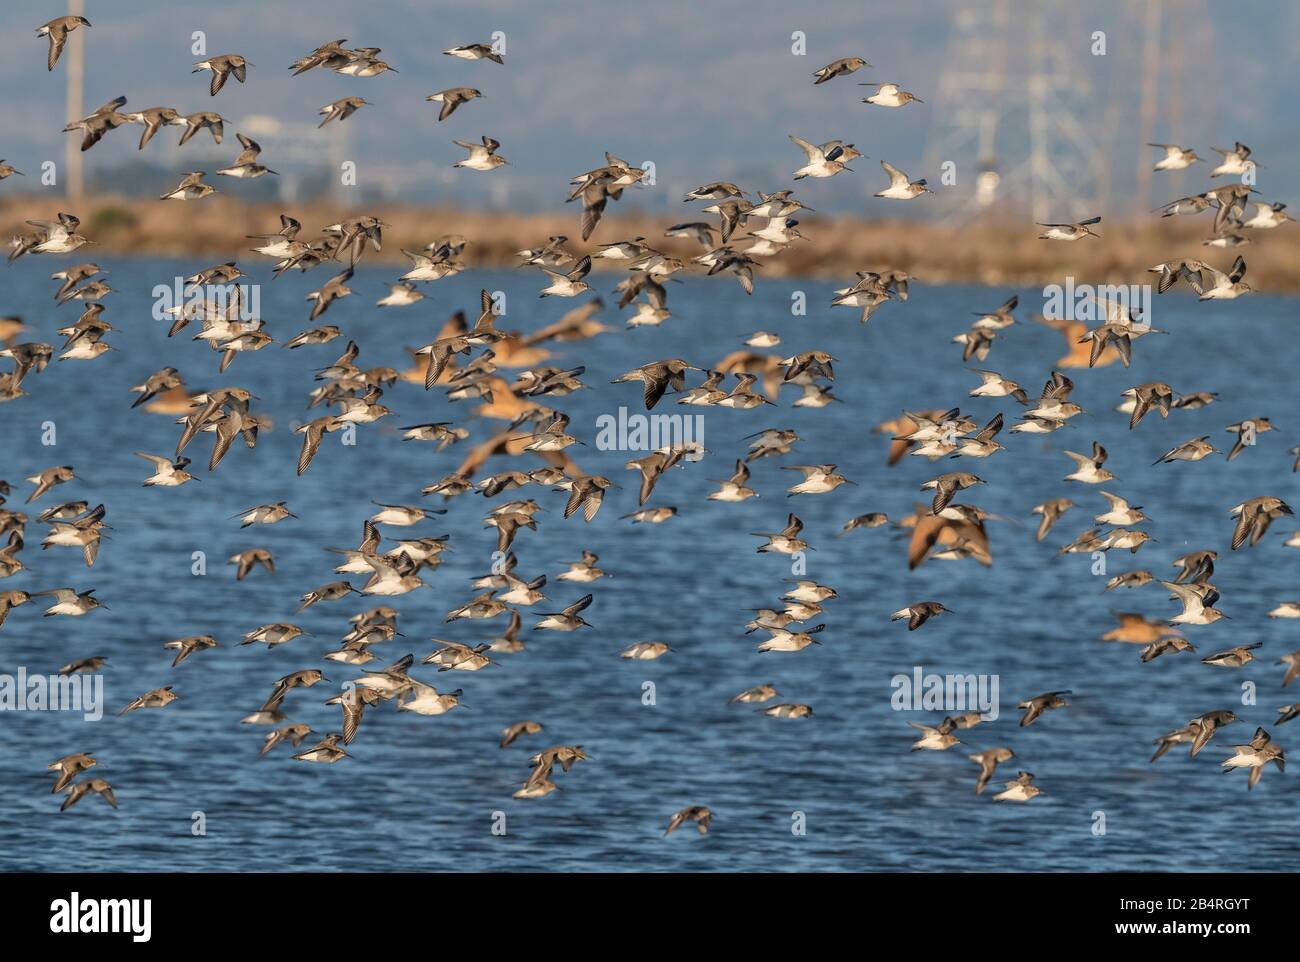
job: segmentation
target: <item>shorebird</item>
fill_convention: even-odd
[[[1266,204],[1261,202],[1256,204],[1256,214],[1248,220],[1243,222],[1242,227],[1254,229],[1274,229],[1291,219],[1285,212],[1286,204],[1280,203]]]
[[[227,563],[236,566],[236,581],[243,581],[255,566],[262,565],[270,575],[275,573],[273,557],[269,550],[258,548],[254,548],[239,553],[231,557]]]
[[[1211,624],[1227,616],[1213,606],[1220,596],[1212,587],[1198,584],[1179,584],[1172,582],[1160,581],[1161,585],[1165,587],[1171,592],[1171,597],[1182,602],[1183,610],[1177,616],[1169,620],[1170,625],[1188,624],[1193,625],[1206,625]]]
[[[435,688],[410,679],[410,686],[398,696],[397,707],[399,711],[408,711],[427,716],[439,716],[448,712],[457,707],[462,707],[459,699],[463,694],[463,688],[442,694]]]
[[[837,537],[841,537],[851,531],[860,528],[874,528],[889,523],[889,519],[886,514],[879,512],[873,512],[857,516],[847,521]]]
[[[347,119],[364,105],[371,105],[369,101],[357,96],[347,96],[321,107],[318,113],[324,117],[318,125],[318,130],[330,122],[337,119],[341,122]]]
[[[889,187],[881,191],[876,192],[873,196],[882,198],[906,200],[914,198],[921,194],[933,191],[926,186],[927,181],[923,179],[912,182],[905,173],[882,160],[880,165],[890,179]]]
[[[258,505],[237,514],[231,517],[242,519],[241,528],[247,527],[253,524],[273,524],[288,518],[297,518],[298,516],[289,511],[286,506],[287,502],[281,501],[273,504]]]
[[[201,199],[215,193],[216,189],[209,185],[202,182],[202,178],[207,174],[202,171],[188,172],[179,185],[170,191],[159,196],[159,199],[186,200]]]
[[[337,733],[330,733],[322,738],[318,744],[310,749],[293,755],[292,759],[308,762],[327,764],[332,764],[346,757],[352,757],[346,750],[338,746],[338,742],[343,736]]]
[[[1020,772],[1015,780],[1006,783],[1006,790],[994,796],[994,801],[1005,801],[1026,802],[1043,793],[1041,789],[1031,784],[1035,776],[1031,773],[1025,772]]]
[[[1090,229],[1091,225],[1099,224],[1102,218],[1098,216],[1080,222],[1063,224],[1039,223],[1038,225],[1049,229],[1040,235],[1038,239],[1047,239],[1067,241],[1074,241],[1085,236],[1101,237]]]
[[[94,767],[98,762],[92,757],[93,753],[87,752],[65,756],[48,765],[46,769],[58,772],[50,794],[62,792],[80,773]]]
[[[835,146],[828,151],[792,135],[788,138],[805,153],[806,164],[793,173],[793,179],[800,180],[808,177],[819,178],[828,178],[844,170],[849,170],[842,146]],[[723,236],[724,243],[728,238],[729,232],[724,227]]]
[[[1203,160],[1190,148],[1185,148],[1175,144],[1169,144],[1149,143],[1148,146],[1156,147],[1165,151],[1165,156],[1158,161],[1153,167],[1153,171],[1179,171],[1188,168],[1191,164]]]
[[[246,79],[246,70],[249,65],[243,56],[232,54],[224,54],[195,63],[192,72],[210,71],[212,75],[210,82],[210,95],[215,97],[225,84],[227,77],[233,75],[237,81],[243,84]]]
[[[1294,515],[1293,509],[1279,498],[1271,496],[1260,496],[1244,501],[1231,509],[1230,515],[1237,518],[1232,537],[1231,546],[1232,550],[1236,550],[1248,541],[1251,546],[1256,545],[1263,537],[1272,521],[1284,515]]]
[[[16,174],[20,176],[25,176],[22,171],[11,165],[6,163],[4,159],[0,157],[0,180],[5,179],[12,175]]]
[[[88,794],[97,794],[115,809],[118,807],[112,787],[106,780],[99,778],[95,778],[76,783],[69,784],[67,788],[68,793],[59,810],[65,811],[73,806],[83,797]]]
[[[265,643],[268,649],[288,642],[307,633],[295,625],[284,623],[276,623],[262,626],[245,634],[240,642],[240,646],[261,643]]]
[[[224,130],[224,118],[218,113],[210,111],[201,111],[180,118],[186,127],[178,143],[182,146],[201,130],[206,129],[210,132],[214,142],[219,145],[222,141]]]
[[[1144,663],[1149,662],[1166,653],[1185,651],[1195,653],[1196,649],[1190,642],[1180,636],[1171,635],[1152,642],[1144,647],[1140,654],[1140,660]]]
[[[895,612],[891,616],[891,622],[908,618],[908,630],[913,631],[919,628],[931,618],[943,613],[952,613],[950,609],[946,609],[941,603],[929,601],[922,601]]]
[[[665,837],[689,821],[694,821],[700,835],[707,834],[712,818],[712,811],[706,806],[690,806],[675,813],[671,818],[668,826],[664,833]]]
[[[1017,707],[1025,712],[1020,721],[1020,727],[1024,727],[1030,724],[1047,710],[1068,707],[1069,703],[1059,696],[1071,694],[1071,690],[1059,690],[1045,693],[1029,699],[1018,704]]]
[[[1216,299],[1234,299],[1244,294],[1253,292],[1253,288],[1240,279],[1246,274],[1246,264],[1243,258],[1239,255],[1234,262],[1230,272],[1225,273],[1210,265],[1200,261],[1187,261],[1183,267],[1183,275],[1202,301]]]
[[[190,459],[182,456],[174,461],[165,457],[147,454],[142,452],[135,452],[136,456],[143,458],[154,465],[154,474],[143,481],[143,486],[155,486],[174,487],[195,479],[193,475],[184,469],[191,463]]]
[[[571,297],[591,289],[584,279],[591,269],[591,256],[585,256],[567,273],[563,274],[544,268],[542,269],[551,279],[550,285],[542,290],[538,297],[556,296]]]
[[[502,738],[498,747],[505,748],[512,744],[521,737],[538,733],[544,730],[544,726],[538,722],[530,720],[526,720],[508,726],[502,730]]]
[[[1210,177],[1227,176],[1244,176],[1254,171],[1257,165],[1255,161],[1250,159],[1251,149],[1240,142],[1235,142],[1233,149],[1211,148],[1214,152],[1221,154],[1222,162],[1211,171]]]
[[[266,754],[279,743],[286,740],[294,748],[299,747],[307,735],[312,733],[312,729],[307,724],[290,724],[272,731],[265,736],[263,745],[259,750],[259,754]]]
[[[942,751],[962,742],[950,733],[956,728],[957,722],[952,717],[947,717],[937,726],[929,726],[916,722],[907,722],[910,726],[917,729],[923,733],[922,737],[912,744],[910,751],[925,750],[931,750]]]
[[[241,179],[254,179],[268,173],[277,175],[277,172],[256,162],[262,148],[256,141],[241,133],[236,133],[237,139],[244,148],[231,166],[218,169],[216,174]]]
[[[452,56],[460,59],[473,60],[479,60],[486,59],[498,64],[504,64],[503,54],[498,53],[494,45],[483,43],[475,43],[452,47],[443,51],[444,55]]]
[[[483,135],[480,143],[475,143],[456,140],[452,143],[469,151],[468,157],[464,160],[456,162],[452,167],[459,168],[465,168],[477,171],[491,171],[509,162],[495,152],[501,146],[498,141]]]
[[[1102,491],[1098,493],[1109,502],[1110,507],[1108,511],[1095,517],[1096,523],[1105,525],[1124,526],[1136,524],[1149,519],[1141,510],[1141,506],[1132,507],[1124,498]]]
[[[621,375],[610,383],[622,383],[632,381],[641,381],[644,385],[644,399],[647,411],[653,409],[669,388],[679,392],[685,390],[685,371],[690,370],[702,370],[678,358],[672,358],[665,360],[652,362]]]
[[[1233,746],[1235,754],[1221,763],[1224,771],[1230,771],[1236,768],[1249,768],[1248,790],[1252,790],[1261,778],[1265,767],[1270,762],[1275,763],[1280,771],[1284,771],[1285,763],[1285,752],[1280,746],[1272,741],[1270,733],[1259,726],[1249,744]]]
[[[70,588],[60,588],[30,593],[30,597],[50,596],[57,600],[44,613],[45,617],[60,615],[76,617],[82,616],[97,608],[107,608],[103,603],[93,597],[94,587],[83,592],[78,592]]]
[[[176,656],[172,663],[172,667],[176,667],[195,652],[218,646],[216,641],[210,634],[201,636],[193,636],[166,642],[161,646],[165,649],[177,650]]]
[[[1156,460],[1153,464],[1170,463],[1177,460],[1196,462],[1218,451],[1208,441],[1209,436],[1205,435],[1188,441],[1176,446]]]
[[[794,632],[784,628],[778,628],[759,624],[760,628],[768,633],[770,637],[759,644],[756,649],[760,652],[798,652],[814,644],[821,645],[820,641],[812,636],[824,630],[826,626],[821,623],[802,632]]]
[[[1114,475],[1102,466],[1107,459],[1107,450],[1094,440],[1091,457],[1067,450],[1062,452],[1075,461],[1077,466],[1075,471],[1066,476],[1064,480],[1072,480],[1088,484],[1100,484],[1115,479]]]
[[[1212,654],[1202,658],[1202,662],[1206,664],[1229,668],[1239,668],[1255,659],[1250,652],[1255,649],[1262,647],[1262,642],[1257,642],[1252,644],[1239,646],[1223,651]]]
[[[165,686],[147,692],[131,701],[119,712],[119,716],[144,708],[164,708],[179,697],[173,690],[173,686]]]
[[[443,104],[437,118],[441,122],[450,117],[460,105],[474,99],[484,97],[480,91],[471,87],[453,87],[428,95],[425,101]]]
[[[911,102],[924,103],[910,92],[900,89],[899,84],[888,82],[875,82],[873,83],[860,83],[859,86],[876,87],[877,92],[868,97],[864,98],[862,102],[885,107],[902,107]]]
[[[47,60],[47,70],[52,72],[58,62],[67,42],[68,36],[71,32],[82,26],[91,27],[92,23],[83,16],[77,15],[70,15],[54,19],[36,28],[36,35],[48,37],[49,46]]]
[[[937,515],[945,509],[958,491],[963,490],[977,484],[986,484],[984,480],[973,474],[962,472],[951,472],[925,482],[920,486],[922,490],[933,489],[935,493],[931,508],[931,513]]]
[[[976,784],[976,794],[982,794],[999,764],[1007,761],[1016,756],[1014,751],[1004,747],[999,747],[969,755],[968,758],[980,765],[981,771]]]
[[[1061,498],[1041,503],[1033,508],[1031,513],[1039,514],[1041,518],[1036,534],[1036,540],[1041,541],[1053,527],[1058,519],[1067,511],[1074,506],[1074,502],[1067,498]]]
[[[533,626],[533,630],[545,629],[569,632],[576,630],[580,627],[593,627],[578,614],[589,606],[593,599],[593,595],[587,594],[571,605],[556,613],[544,613],[541,621]]]
[[[819,85],[837,77],[849,75],[864,67],[871,68],[869,64],[861,57],[844,57],[836,60],[819,69],[812,74],[816,78],[813,85]]]

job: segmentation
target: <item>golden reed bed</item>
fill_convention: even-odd
[[[1100,227],[1104,237],[1065,244],[1039,241],[1031,221],[985,220],[959,229],[901,220],[849,220],[809,215],[798,228],[807,236],[775,258],[764,258],[760,277],[808,276],[849,281],[858,269],[902,268],[928,283],[979,283],[1002,287],[1059,283],[1067,274],[1088,283],[1147,283],[1146,267],[1168,260],[1200,258],[1225,269],[1240,252],[1248,264],[1247,280],[1261,292],[1300,294],[1300,241],[1295,223],[1272,230],[1243,232],[1254,242],[1229,250],[1201,246],[1210,229],[1211,213],[1198,216],[1162,219],[1154,215],[1138,224],[1107,219]],[[579,241],[578,211],[528,214],[413,207],[381,204],[358,210],[315,201],[284,207],[276,203],[248,204],[223,196],[183,204],[105,196],[82,201],[74,212],[83,219],[82,232],[99,244],[84,251],[87,259],[98,253],[251,260],[245,235],[277,231],[281,209],[302,221],[304,236],[314,235],[322,226],[362,212],[379,215],[387,224],[383,252],[366,254],[367,263],[405,263],[400,248],[419,248],[442,234],[461,234],[470,240],[464,259],[469,267],[513,267],[520,247],[540,246],[552,234],[568,235],[573,252],[594,249],[594,245],[644,234],[664,251],[683,257],[702,252],[695,243],[662,237],[665,228],[678,221],[715,219],[686,204],[677,219],[614,210],[603,219],[589,245]],[[0,201],[0,229],[6,238],[23,229],[26,219],[50,219],[65,203],[31,196],[13,196]],[[738,235],[732,246],[746,246]]]

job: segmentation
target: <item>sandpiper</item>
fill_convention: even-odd
[[[1176,446],[1156,460],[1153,464],[1170,463],[1177,460],[1193,462],[1203,459],[1218,451],[1208,441],[1209,436],[1205,435],[1188,441]]]
[[[216,192],[215,188],[202,182],[202,178],[207,174],[202,171],[188,172],[179,185],[170,191],[160,195],[158,199],[188,200],[204,198]]]
[[[51,596],[57,600],[44,613],[45,618],[59,615],[77,617],[82,616],[97,608],[108,608],[103,603],[93,597],[94,587],[83,592],[78,592],[70,588],[60,588],[30,593],[31,597]]]
[[[474,43],[452,47],[443,51],[444,55],[452,56],[460,59],[473,60],[481,60],[486,59],[498,64],[504,64],[503,54],[498,53],[493,44],[481,43]]]
[[[1086,236],[1101,237],[1089,228],[1101,222],[1101,217],[1097,216],[1075,223],[1060,224],[1040,223],[1038,225],[1049,229],[1040,235],[1038,239],[1047,239],[1067,241],[1074,241]]]
[[[842,146],[835,146],[828,152],[791,134],[788,138],[799,147],[805,155],[806,161],[805,165],[794,172],[793,179],[800,180],[808,177],[819,178],[828,178],[844,170],[851,170],[843,156],[844,152]],[[726,241],[728,232],[724,229],[723,240]]]
[[[509,162],[495,152],[501,144],[492,138],[483,135],[480,143],[475,143],[456,140],[452,143],[469,151],[467,159],[454,163],[453,167],[458,168],[462,167],[477,171],[491,171]]]
[[[318,130],[330,122],[337,119],[341,122],[348,118],[363,106],[370,105],[369,101],[357,96],[347,96],[323,106],[317,111],[324,117],[318,125]]]
[[[946,717],[938,726],[929,726],[916,722],[907,722],[910,726],[917,729],[923,733],[922,737],[912,744],[910,751],[927,750],[942,751],[962,742],[950,733],[956,728],[956,721],[950,717]]]
[[[305,751],[292,755],[293,759],[309,762],[328,764],[332,764],[346,757],[353,757],[344,749],[339,747],[338,742],[343,736],[337,733],[329,733],[317,745]]]
[[[1029,699],[1018,704],[1017,707],[1025,712],[1020,721],[1020,727],[1024,727],[1030,724],[1047,710],[1067,707],[1070,703],[1059,696],[1071,694],[1071,690],[1059,690],[1045,693]]]
[[[1165,151],[1165,156],[1158,161],[1153,167],[1153,171],[1177,171],[1186,169],[1193,163],[1203,161],[1192,149],[1173,144],[1148,143],[1148,146],[1156,147]]]
[[[994,796],[994,801],[1005,801],[1026,802],[1043,793],[1041,789],[1031,784],[1035,776],[1028,772],[1020,772],[1015,780],[1006,783],[1006,790]]]
[[[474,99],[484,97],[480,91],[471,87],[453,87],[428,95],[425,101],[443,104],[437,118],[441,122],[451,116],[460,105]]]
[[[216,174],[241,179],[254,179],[268,173],[277,175],[277,172],[256,161],[262,149],[256,141],[242,133],[236,133],[237,139],[244,148],[231,166],[218,169]]]
[[[1232,550],[1236,550],[1248,541],[1251,546],[1256,545],[1263,537],[1272,521],[1284,515],[1294,515],[1293,511],[1288,504],[1281,499],[1273,496],[1260,496],[1244,501],[1231,509],[1230,515],[1237,518],[1232,537],[1231,546]]]
[[[1275,763],[1280,771],[1285,768],[1285,752],[1279,745],[1272,741],[1268,731],[1259,726],[1249,744],[1233,746],[1235,754],[1221,763],[1224,771],[1230,771],[1236,768],[1249,768],[1248,790],[1252,790],[1261,778],[1265,767],[1270,762]]]
[[[59,810],[65,811],[73,806],[83,797],[88,794],[97,794],[115,809],[118,807],[112,787],[106,780],[99,778],[93,778],[82,782],[70,784],[67,789],[68,793]]]
[[[71,32],[82,26],[91,27],[92,23],[83,16],[77,15],[70,15],[54,19],[36,28],[36,35],[48,37],[49,46],[47,61],[47,70],[52,71],[57,64]]]
[[[119,712],[119,716],[144,708],[164,708],[179,697],[173,690],[173,687],[169,685],[149,691],[131,701]]]
[[[502,737],[498,747],[506,748],[524,735],[536,734],[544,730],[544,726],[538,722],[530,720],[526,720],[508,726],[502,730]]]
[[[275,573],[273,557],[269,550],[258,548],[254,548],[239,553],[231,557],[227,563],[236,566],[236,581],[243,581],[255,566],[262,565],[270,575]]]
[[[664,833],[665,837],[687,822],[694,821],[700,835],[707,834],[712,818],[712,811],[706,806],[690,806],[675,813],[670,820],[669,824]]]
[[[248,64],[243,56],[232,54],[224,54],[195,63],[192,73],[196,73],[204,70],[211,71],[212,75],[210,83],[210,95],[215,97],[225,84],[227,77],[233,75],[242,85],[245,81]]]
[[[813,85],[819,85],[837,77],[849,75],[864,67],[872,67],[861,57],[845,57],[833,61],[812,74],[816,78]]]
[[[999,747],[969,755],[968,758],[980,765],[981,771],[976,784],[976,794],[982,794],[995,771],[998,764],[1008,761],[1015,756],[1014,750],[1003,747]]]
[[[902,107],[911,102],[924,103],[921,99],[916,97],[911,93],[900,88],[898,84],[890,82],[877,82],[873,83],[860,83],[859,86],[877,87],[876,93],[864,98],[862,102],[885,107]]]
[[[1239,668],[1255,659],[1250,651],[1262,647],[1263,642],[1257,642],[1252,644],[1237,646],[1231,649],[1214,653],[1201,659],[1204,664],[1228,668]]]
[[[895,612],[891,616],[891,621],[908,619],[908,630],[913,631],[919,628],[931,618],[943,613],[952,613],[950,609],[946,609],[941,603],[929,601],[922,601]]]
[[[80,773],[93,767],[98,763],[89,751],[65,756],[48,765],[47,770],[57,770],[58,774],[51,790],[51,794],[62,792]]]
[[[287,509],[287,502],[282,501],[272,504],[258,505],[240,512],[232,517],[241,519],[241,528],[247,527],[253,524],[274,524],[287,518],[295,518],[299,517]]]
[[[905,200],[915,198],[921,194],[934,192],[926,186],[927,180],[910,181],[907,174],[882,160],[880,165],[890,179],[889,187],[881,191],[876,192],[873,196],[883,198]]]

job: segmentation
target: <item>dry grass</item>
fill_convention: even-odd
[[[1250,265],[1247,280],[1263,292],[1300,293],[1300,242],[1293,224],[1271,231],[1246,231],[1255,243],[1232,250],[1202,247],[1212,216],[1208,213],[1193,217],[1148,220],[1139,224],[1103,223],[1104,237],[1068,243],[1039,241],[1030,223],[986,222],[959,229],[908,221],[834,219],[811,215],[799,225],[806,237],[777,257],[763,260],[762,276],[813,276],[851,280],[856,269],[901,268],[930,283],[967,282],[995,285],[1036,285],[1059,282],[1067,273],[1090,283],[1140,283],[1150,280],[1145,268],[1165,260],[1199,258],[1227,267],[1240,251]],[[245,204],[223,196],[190,203],[151,202],[107,196],[81,202],[82,232],[99,243],[93,250],[115,254],[247,259],[247,234],[276,231],[281,207],[274,204]],[[578,214],[519,214],[383,205],[365,210],[387,222],[383,252],[366,254],[369,262],[404,263],[400,248],[419,248],[442,234],[461,234],[470,240],[465,259],[470,267],[514,266],[519,247],[540,245],[553,233],[571,236],[570,250],[579,251]],[[671,254],[688,257],[700,252],[697,244],[662,237],[671,219],[615,212],[606,216],[592,241],[610,241],[643,235]],[[0,228],[9,236],[22,230],[25,219],[51,219],[60,205],[30,197],[13,197],[0,202]],[[359,212],[315,201],[292,208],[307,233]]]

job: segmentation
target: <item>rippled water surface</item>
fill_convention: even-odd
[[[320,660],[370,598],[318,604],[295,617],[298,595],[335,578],[327,547],[355,547],[372,501],[421,504],[419,488],[451,472],[473,443],[500,427],[436,391],[401,382],[384,396],[395,415],[359,430],[354,448],[330,436],[304,478],[294,474],[306,393],[346,343],[245,355],[218,376],[216,354],[150,318],[150,287],[206,264],[104,260],[117,293],[107,303],[117,351],[95,362],[57,362],[27,383],[32,396],[0,407],[0,476],[14,484],[13,508],[31,489],[21,478],[56,464],[73,464],[87,479],[57,488],[28,511],[73,498],[106,503],[112,532],[91,570],[71,548],[39,549],[45,526],[29,524],[25,570],[0,588],[94,587],[109,608],[81,618],[42,618],[40,600],[14,611],[0,633],[0,673],[49,672],[73,658],[106,654],[104,720],[57,712],[0,712],[0,868],[12,870],[788,870],[1287,870],[1295,865],[1296,776],[1271,770],[1249,795],[1244,773],[1219,774],[1219,763],[1261,723],[1287,746],[1292,726],[1273,727],[1274,708],[1293,700],[1276,657],[1300,647],[1295,622],[1266,617],[1275,603],[1300,597],[1285,523],[1254,548],[1229,552],[1230,506],[1261,493],[1297,500],[1288,448],[1297,442],[1295,301],[1262,296],[1213,307],[1173,293],[1157,300],[1153,322],[1173,335],[1140,340],[1132,367],[1071,371],[1085,414],[1053,436],[1001,435],[1009,450],[983,462],[907,460],[891,469],[874,425],[902,410],[960,405],[982,422],[1015,403],[965,397],[978,382],[948,339],[1011,291],[916,285],[908,303],[887,305],[863,328],[852,311],[828,309],[829,282],[761,282],[751,298],[723,278],[669,286],[673,318],[658,330],[614,331],[591,341],[553,346],[553,364],[585,364],[588,389],[552,402],[572,415],[579,465],[620,483],[593,524],[560,517],[565,495],[530,487],[546,513],[515,541],[522,575],[550,577],[539,611],[557,610],[585,591],[553,578],[588,548],[607,572],[580,633],[528,632],[528,649],[478,673],[412,672],[443,688],[464,687],[464,708],[436,718],[372,709],[346,759],[332,767],[293,762],[284,746],[259,758],[262,730],[238,724],[287,672],[322,665],[333,683],[288,695],[289,715],[321,732],[339,729],[338,711],[321,702],[356,671]],[[681,508],[665,525],[630,525],[638,478],[621,463],[636,454],[595,449],[595,418],[639,405],[639,386],[608,383],[631,366],[672,355],[712,365],[758,328],[781,332],[783,355],[818,347],[835,354],[838,403],[821,410],[793,409],[794,390],[764,411],[704,410],[706,459],[663,477],[650,503]],[[1065,448],[1084,452],[1095,438],[1110,449],[1113,490],[1146,509],[1157,544],[1108,556],[1109,574],[1144,567],[1165,578],[1172,558],[1202,547],[1221,552],[1216,578],[1230,621],[1188,631],[1199,651],[1140,664],[1136,646],[1100,643],[1113,609],[1170,617],[1177,609],[1157,586],[1105,594],[1087,556],[1055,556],[1105,506],[1096,489],[1066,482]],[[410,309],[374,309],[392,270],[364,267],[325,318],[362,344],[361,366],[408,366],[403,347],[426,343],[454,308],[473,310],[480,286],[508,294],[505,329],[536,330],[578,302],[536,298],[537,272],[469,274],[428,287],[429,298]],[[170,453],[179,430],[168,418],[130,409],[129,386],[170,363],[195,387],[245,385],[276,423],[251,452],[238,443],[214,475],[172,491],[140,487],[150,467],[131,452]],[[496,636],[506,620],[442,622],[490,565],[495,533],[480,522],[489,503],[466,494],[441,518],[385,534],[450,534],[454,548],[422,589],[394,600],[406,638],[379,647],[380,664],[431,652],[433,636],[471,643]],[[905,540],[888,527],[836,536],[846,519],[871,510],[906,516],[926,479],[962,467],[990,482],[966,499],[1012,520],[989,522],[995,565],[934,561],[908,572]],[[756,554],[754,531],[779,529],[792,508],[806,521],[808,575],[840,591],[824,612],[823,644],[796,654],[757,654],[746,609],[775,604],[791,571],[788,557]],[[913,721],[940,716],[891,710],[891,677],[914,670],[997,675],[1001,715],[948,752],[909,752]],[[784,463],[835,463],[860,486],[787,500],[795,475],[772,458],[753,465],[758,498],[736,506],[704,500],[757,430],[793,426],[804,438]],[[1043,298],[1023,290],[1022,322],[1003,333],[986,364],[1036,391],[1065,347],[1060,335],[1027,319]],[[23,314],[33,339],[51,341],[79,312],[51,301],[50,261],[29,257],[3,272],[0,313]],[[121,804],[116,812],[94,797],[61,815],[44,766],[70,751],[94,751]],[[1113,408],[1123,389],[1153,379],[1222,395],[1218,405],[1147,418],[1134,432]],[[1226,448],[1225,424],[1262,415],[1279,426],[1236,460],[1151,466],[1173,444],[1204,434]],[[1033,770],[1046,794],[1027,805],[998,804],[972,791],[978,769],[964,755],[997,744],[1017,751],[998,776]],[[257,264],[267,328],[281,341],[307,326],[304,294],[326,279],[325,271],[275,280]],[[1153,738],[1210,709],[1235,708],[1244,719],[1192,760],[1183,748],[1149,765]],[[533,750],[578,743],[590,754],[543,800],[513,800]],[[816,710],[812,720],[778,721],[726,700],[763,681]],[[450,418],[471,428],[472,440],[442,453],[399,437],[397,426]],[[1049,689],[1073,689],[1072,705],[1020,730],[1015,702]],[[290,619],[314,634],[278,648],[236,646],[244,631]],[[241,531],[231,515],[249,505],[286,499],[300,519]],[[918,599],[938,599],[957,612],[909,633],[888,614]],[[274,552],[277,573],[236,582],[225,558],[256,545]],[[1028,510],[1042,500],[1069,495],[1078,505],[1040,545]],[[671,813],[693,803],[713,808],[713,831],[661,837]],[[1258,660],[1238,672],[1201,665],[1200,654],[1262,640]],[[172,669],[164,640],[205,632],[222,644]],[[135,695],[168,683],[181,695],[169,708],[115,715]],[[668,641],[674,650],[653,663],[622,660],[621,648],[642,640]],[[531,717],[547,731],[500,750],[500,728]],[[790,316],[791,289],[808,292],[809,316]],[[207,555],[207,576],[190,574],[194,551]],[[45,421],[57,426],[57,446],[41,445]],[[507,835],[492,834],[495,812],[505,812]],[[206,816],[206,836],[191,833],[196,812]],[[187,452],[206,462],[207,437]]]

